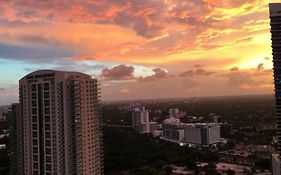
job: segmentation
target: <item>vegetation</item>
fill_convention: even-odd
[[[114,128],[104,127],[104,142],[105,170],[106,174],[109,174],[127,170],[131,170],[136,172],[136,169],[143,167],[148,167],[154,169],[162,170],[167,165],[171,164],[180,166],[184,166],[191,170],[198,170],[195,161],[213,162],[218,160],[218,156],[214,153],[209,152],[203,150],[199,152],[197,149],[189,148],[184,146],[182,147],[176,144],[156,139],[148,135],[141,135],[128,128]],[[169,168],[166,167],[164,171],[167,173]]]

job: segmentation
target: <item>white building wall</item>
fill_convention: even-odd
[[[179,137],[179,141],[182,141],[184,138],[184,129],[179,129],[178,132]]]
[[[149,116],[149,112],[147,109],[146,111],[144,107],[141,109],[137,108],[133,109],[132,114],[132,125],[133,129],[134,129],[138,132],[142,134],[145,133],[150,133],[150,127]]]
[[[169,109],[169,116],[172,117],[178,117],[179,113],[179,109],[177,108],[173,108]]]
[[[197,127],[193,126],[189,126],[185,128],[184,132],[185,138],[185,142],[188,143],[197,144],[201,144],[201,129]]]
[[[221,137],[220,136],[220,127],[218,126],[213,126],[215,127],[210,127],[208,130],[208,139],[209,143],[207,144],[212,144],[220,142]]]

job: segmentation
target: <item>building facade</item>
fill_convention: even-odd
[[[185,131],[184,134],[185,138],[185,142],[191,144],[208,145],[218,143],[221,141],[220,128],[221,127],[217,124],[213,123],[201,123],[199,124],[190,124],[185,127]]]
[[[180,113],[178,108],[170,108],[169,111],[169,117],[173,117],[178,118],[179,117],[179,113]]]
[[[10,171],[10,175],[16,175],[21,173],[19,172],[23,172],[23,140],[22,124],[19,119],[20,113],[20,107],[19,103],[12,103],[11,106],[9,113],[9,115],[11,126],[9,129],[10,130],[9,149],[9,153],[10,165],[9,163]]]
[[[17,119],[17,129],[21,130],[21,133],[17,133],[18,147],[18,151],[21,155],[22,161],[18,163],[20,174],[31,175],[56,175],[69,174],[98,175],[103,174],[102,132],[100,127],[101,121],[99,109],[99,92],[97,80],[88,75],[82,73],[48,70],[34,71],[22,78],[19,82],[20,113]]]
[[[149,125],[150,133],[152,133],[160,128],[158,123],[156,122],[149,122],[150,127]]]
[[[150,133],[150,128],[149,115],[149,111],[144,108],[145,107],[139,108],[140,107],[136,107],[132,109],[132,128],[136,131],[142,134],[146,133]]]
[[[180,120],[173,117],[171,117],[166,119],[165,119],[162,124],[162,138],[165,139],[174,141],[179,142],[181,142],[184,138],[184,126],[180,121]]]
[[[278,152],[272,156],[273,174],[276,175],[280,175],[280,154],[279,156],[281,149],[281,3],[269,3],[270,19],[271,32],[272,48],[273,61],[274,79],[275,90],[276,112],[276,119],[277,125],[276,129],[277,135],[277,146]]]

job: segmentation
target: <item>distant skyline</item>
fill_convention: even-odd
[[[0,2],[0,105],[4,105],[18,101],[18,80],[30,72],[41,69],[52,69],[84,72],[99,78],[101,86],[102,100],[118,100],[164,98],[198,96],[246,95],[257,94],[273,94],[272,62],[268,3],[281,1],[239,0],[190,0],[186,1],[172,0],[144,0],[140,1],[110,0],[83,1],[71,0],[67,1],[51,0],[45,1],[29,0],[23,1],[11,0]]]

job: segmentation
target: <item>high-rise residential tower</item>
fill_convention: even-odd
[[[270,5],[269,3],[270,17],[271,32],[272,44],[272,49],[274,73],[275,94],[276,104],[276,109],[277,135],[278,154],[273,155],[272,163],[273,167],[273,174],[275,175],[279,175],[281,174],[280,169],[280,154],[279,156],[281,149],[281,3],[271,3]]]
[[[146,107],[141,108],[135,107],[137,108],[133,108],[132,113],[132,125],[133,129],[142,134],[147,133],[151,132],[150,131],[149,113],[149,111],[144,108]]]
[[[12,103],[10,109],[9,114],[10,126],[9,131],[10,129],[9,150],[9,156],[10,160],[9,165],[10,171],[10,175],[16,175],[21,173],[23,169],[23,151],[22,147],[23,143],[23,137],[21,124],[22,124],[21,120],[19,119],[20,115],[20,107],[19,103]]]
[[[100,124],[101,121],[99,113],[99,90],[97,80],[86,74],[75,72],[69,72],[50,70],[39,70],[31,73],[22,78],[19,82],[20,109],[20,113],[17,119],[17,124],[21,129],[22,134],[18,134],[17,138],[22,145],[19,145],[18,150],[22,155],[22,161],[20,161],[18,167],[22,167],[20,174],[31,175],[56,175],[71,174],[92,175],[98,175],[103,174],[102,134]]]

